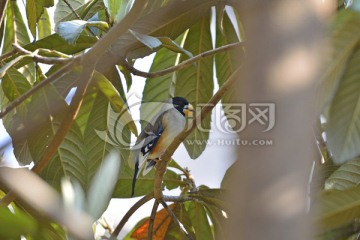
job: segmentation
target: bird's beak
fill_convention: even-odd
[[[194,108],[193,107],[191,104],[189,104],[185,106],[183,111],[186,117],[193,117]]]

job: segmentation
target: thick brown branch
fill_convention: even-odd
[[[143,205],[152,199],[153,199],[154,195],[155,194],[151,193],[146,195],[133,205],[124,216],[119,223],[111,235],[111,239],[116,239],[116,238],[128,220],[133,214],[136,211]]]
[[[182,131],[173,141],[162,156],[162,161],[158,161],[156,167],[154,183],[154,195],[155,199],[160,200],[163,198],[162,191],[162,187],[163,177],[167,167],[168,162],[170,161],[173,154],[178,147],[185,139],[196,127],[211,111],[224,95],[230,88],[236,80],[239,74],[241,67],[237,68],[226,82],[222,85],[216,93],[204,107],[202,108],[201,113],[199,113],[193,121],[191,121],[187,128]]]
[[[178,64],[178,65],[159,71],[155,72],[144,72],[137,69],[130,65],[126,60],[122,60],[121,65],[130,71],[132,74],[146,78],[153,78],[163,76],[174,72],[182,69],[204,58],[212,56],[218,53],[228,51],[239,47],[244,46],[244,42],[239,42],[230,44],[221,47],[204,52]]]

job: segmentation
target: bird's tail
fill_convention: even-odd
[[[132,190],[131,197],[135,196],[134,195],[136,182],[139,170],[139,161],[135,161],[135,168],[132,184]]]

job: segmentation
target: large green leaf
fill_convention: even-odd
[[[39,20],[38,21],[38,38],[41,39],[51,35],[51,26],[50,17],[48,13],[47,9],[44,9],[44,11]]]
[[[64,0],[59,0],[56,6],[54,14],[54,21],[56,26],[62,19],[70,14],[72,14],[72,9],[76,10],[78,8],[82,6],[86,1],[87,0],[69,0],[65,1],[71,6],[71,8],[66,4]]]
[[[105,7],[102,0],[91,0],[77,8],[75,11],[80,17],[83,20],[87,20],[94,16],[95,14],[101,10],[103,10]],[[56,22],[57,24],[61,22],[74,20],[79,18],[72,12],[71,12],[64,16]]]
[[[50,85],[45,88],[34,95],[29,107],[29,111],[33,114],[28,115],[27,128],[27,138],[30,151],[35,164],[38,161],[54,137],[64,113],[66,114],[67,108],[63,98],[61,98],[53,87]],[[83,151],[83,137],[79,128],[74,122],[57,151],[43,171],[41,172],[41,176],[49,183],[57,188],[60,186],[60,181],[63,176],[67,176],[76,179],[83,187],[87,185],[89,181],[87,167],[85,163]]]
[[[188,211],[187,209],[190,218],[192,222],[192,225],[195,231],[196,240],[197,239],[210,239],[208,240],[214,239],[209,221],[205,210],[203,205],[200,203],[193,201],[195,202],[189,202]]]
[[[360,155],[360,66],[360,48],[358,48],[349,60],[335,96],[331,105],[328,120],[326,127],[326,136],[328,141],[328,145],[331,152],[336,163],[342,163]]]
[[[349,223],[360,217],[360,187],[358,186],[353,188],[345,190],[329,190],[323,191],[319,197],[318,201],[318,205],[321,209],[316,218],[321,227],[325,230],[337,228]]]
[[[342,190],[354,187],[360,184],[360,158],[356,158],[343,164],[336,170],[331,174],[325,182],[325,189],[335,189]]]
[[[10,68],[7,72],[5,76],[3,78],[1,82],[2,87],[4,91],[5,96],[11,101],[13,101],[31,88],[31,86],[29,82],[20,72],[13,68]]]
[[[94,75],[94,79],[95,83],[100,91],[104,94],[111,104],[112,108],[115,111],[111,113],[113,114],[111,115],[119,115],[119,116],[115,118],[119,121],[130,130],[137,136],[138,135],[136,126],[129,112],[125,103],[117,90],[113,84],[103,75],[95,71]],[[119,129],[121,133],[122,130]]]
[[[149,122],[155,115],[158,112],[156,107],[157,103],[162,102],[169,98],[174,96],[174,81],[175,73],[155,78],[148,78],[146,81],[145,86],[143,91],[142,104],[140,108],[140,119]],[[164,48],[159,50],[156,54],[151,66],[150,72],[154,72],[162,70],[170,67],[175,65],[178,61],[178,54],[177,54]],[[181,42],[184,36],[182,34],[177,40],[177,42]],[[145,127],[146,122],[142,122],[142,127]]]
[[[11,51],[12,47],[12,45],[15,41],[22,46],[28,44],[30,41],[26,26],[16,1],[9,1],[6,12],[7,14],[6,21],[4,38],[3,43],[2,53],[5,53]]]
[[[82,20],[70,20],[72,21],[61,22],[57,25],[56,32],[65,40],[69,43],[74,45],[82,32],[86,27],[95,27],[104,31],[108,31],[108,25],[106,22],[98,21],[89,21],[89,22]]]
[[[338,87],[340,79],[346,66],[347,61],[352,54],[354,49],[358,43],[360,38],[360,33],[358,30],[358,26],[360,23],[360,13],[349,10],[342,10],[336,14],[333,24],[332,24],[330,33],[332,46],[332,52],[324,55],[328,57],[327,58],[322,71],[322,75],[320,79],[320,84],[318,92],[317,107],[322,110],[331,102]]]
[[[7,115],[3,119],[3,123],[11,137],[14,150],[14,154],[19,164],[29,164],[32,160],[27,143],[27,139],[23,137],[26,136],[26,130],[25,126],[26,122],[26,118],[28,111],[25,104],[30,101],[28,100],[16,108],[16,112],[13,112]],[[13,68],[10,68],[9,70],[2,80],[1,83],[3,91],[3,97],[7,96],[8,101],[12,101],[30,89],[32,87],[28,81],[20,72]]]
[[[244,50],[238,47],[237,49],[220,53],[215,55],[216,76],[218,81],[219,86],[222,86],[231,75],[239,66],[240,61],[241,61],[240,57],[244,54]],[[217,21],[216,30],[216,47],[220,47],[231,43],[240,42],[236,32],[235,28],[232,23],[229,17],[227,12],[225,10],[221,23]],[[229,120],[233,119],[230,106],[231,102],[231,97],[233,94],[234,89],[230,89],[224,96],[222,99],[222,106],[226,116]],[[232,126],[234,130],[238,129],[238,126]]]
[[[175,95],[186,98],[196,108],[200,108],[202,104],[206,104],[212,96],[214,87],[213,78],[213,58],[209,57],[201,60],[196,63],[196,66],[191,66],[179,71],[176,76]],[[207,16],[200,21],[189,30],[184,46],[184,48],[196,55],[209,50],[212,49],[212,43],[210,29],[210,16]],[[197,127],[187,138],[184,142],[184,144],[191,158],[195,159],[200,156],[205,149],[207,140],[209,136],[210,126],[210,114],[202,122],[201,126]],[[184,59],[183,55],[180,59]]]
[[[104,4],[106,8],[109,15],[110,20],[109,18],[111,24],[114,23],[118,23],[127,13],[130,9],[132,1],[130,0],[104,0]]]
[[[44,12],[44,8],[46,7],[50,7],[54,5],[54,0],[27,0],[26,3],[26,11],[28,23],[29,28],[34,38],[36,38],[36,25],[39,20],[41,16]]]
[[[3,239],[20,239],[22,235],[23,236],[26,235],[30,235],[34,236],[37,230],[38,226],[37,222],[31,217],[22,212],[18,212],[15,214],[11,212],[8,208],[2,206],[1,208],[0,206],[0,237]]]
[[[37,49],[42,48],[46,49],[55,50],[65,54],[73,54],[78,53],[82,51],[87,48],[89,48],[97,41],[96,38],[87,36],[80,36],[77,40],[75,45],[69,44],[57,34],[53,34],[49,36],[33,43],[26,45],[25,48],[30,51],[34,51]]]
[[[175,39],[204,16],[210,14],[210,9],[220,0],[195,0],[188,2],[185,4],[181,1],[177,0],[172,2],[164,7],[153,11],[147,15],[143,16],[135,23],[131,29],[137,32],[151,36],[156,37],[166,36],[172,39]],[[152,50],[141,43],[129,32],[118,38],[118,40],[111,46],[109,46],[109,51],[104,54],[98,62],[97,67],[98,71],[105,72],[111,64],[118,63],[125,56],[132,59],[143,57],[152,53]]]
[[[9,1],[7,9],[7,13],[5,29],[2,52],[3,54],[12,50],[12,44],[15,42],[20,45],[23,46],[29,43],[30,41],[27,28],[24,22],[23,18],[16,1]],[[34,82],[35,78],[35,71],[34,64],[27,65],[23,64],[22,71],[27,78],[30,82]],[[25,61],[27,60],[22,60]],[[17,67],[18,68],[21,66]]]

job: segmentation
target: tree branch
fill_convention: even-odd
[[[160,201],[162,205],[167,211],[172,218],[174,222],[179,228],[181,231],[187,238],[188,239],[192,240],[192,237],[191,236],[182,225],[176,216],[173,212],[169,207],[166,202],[163,199],[161,200]]]
[[[124,216],[119,223],[111,235],[111,239],[116,239],[116,238],[128,220],[133,214],[136,210],[137,210],[143,205],[152,199],[153,199],[154,195],[152,192],[151,193],[146,195],[133,205]]]
[[[232,74],[228,79],[219,89],[216,93],[210,100],[202,109],[200,113],[191,121],[187,128],[184,129],[173,141],[169,146],[165,152],[161,157],[162,161],[158,161],[156,167],[154,183],[154,195],[155,199],[160,200],[163,198],[162,189],[163,176],[167,168],[167,164],[171,159],[171,157],[175,151],[178,147],[185,139],[196,127],[212,110],[234,83],[240,73],[241,67],[238,67]]]
[[[132,66],[124,59],[121,60],[121,65],[132,73],[132,74],[146,78],[154,78],[166,75],[182,69],[194,63],[195,62],[207,57],[212,56],[218,53],[228,51],[239,47],[244,46],[244,42],[239,42],[230,44],[221,47],[204,52],[189,59],[180,63],[177,65],[160,71],[154,72],[144,72],[137,69]]]
[[[159,204],[160,203],[156,200],[155,199],[153,206],[149,220],[148,231],[148,240],[152,240],[153,238],[153,229],[154,223],[156,216],[157,211]]]
[[[64,58],[48,57],[44,57],[37,54],[38,51],[33,52],[29,51],[14,43],[13,46],[13,47],[16,51],[17,52],[23,54],[31,55],[34,60],[34,61],[46,64],[66,64],[72,61],[74,59],[72,58]]]

